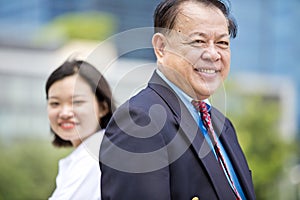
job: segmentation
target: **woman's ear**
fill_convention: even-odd
[[[106,115],[109,111],[109,108],[107,102],[103,101],[104,102],[100,102],[99,105],[99,117],[100,119]]]
[[[164,35],[160,33],[155,33],[152,38],[152,43],[154,50],[154,52],[157,58],[158,62],[162,59],[165,53],[166,41],[166,39]]]

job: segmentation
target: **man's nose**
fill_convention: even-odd
[[[221,57],[220,53],[218,51],[214,45],[212,44],[211,44],[205,48],[202,54],[202,59],[207,60],[214,62],[219,60]]]

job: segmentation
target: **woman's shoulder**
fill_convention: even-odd
[[[81,163],[78,162],[82,162],[83,165],[94,162],[98,164],[100,147],[104,134],[104,129],[102,129],[89,137],[85,140],[75,149],[68,156],[64,158],[59,161],[60,165],[69,165],[69,167],[73,163],[77,165]]]
[[[100,146],[103,139],[104,134],[105,130],[103,129],[102,129],[89,137],[80,144],[80,146],[78,146],[78,156],[82,159],[91,159],[97,162],[98,164]]]

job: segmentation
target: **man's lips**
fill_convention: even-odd
[[[204,68],[194,68],[194,70],[201,73],[210,74],[214,74],[220,72],[221,70],[212,69],[206,68],[208,69]]]

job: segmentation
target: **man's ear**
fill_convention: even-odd
[[[154,50],[156,56],[158,61],[164,56],[165,52],[166,43],[166,39],[164,35],[160,33],[155,33],[152,38],[152,43]]]

